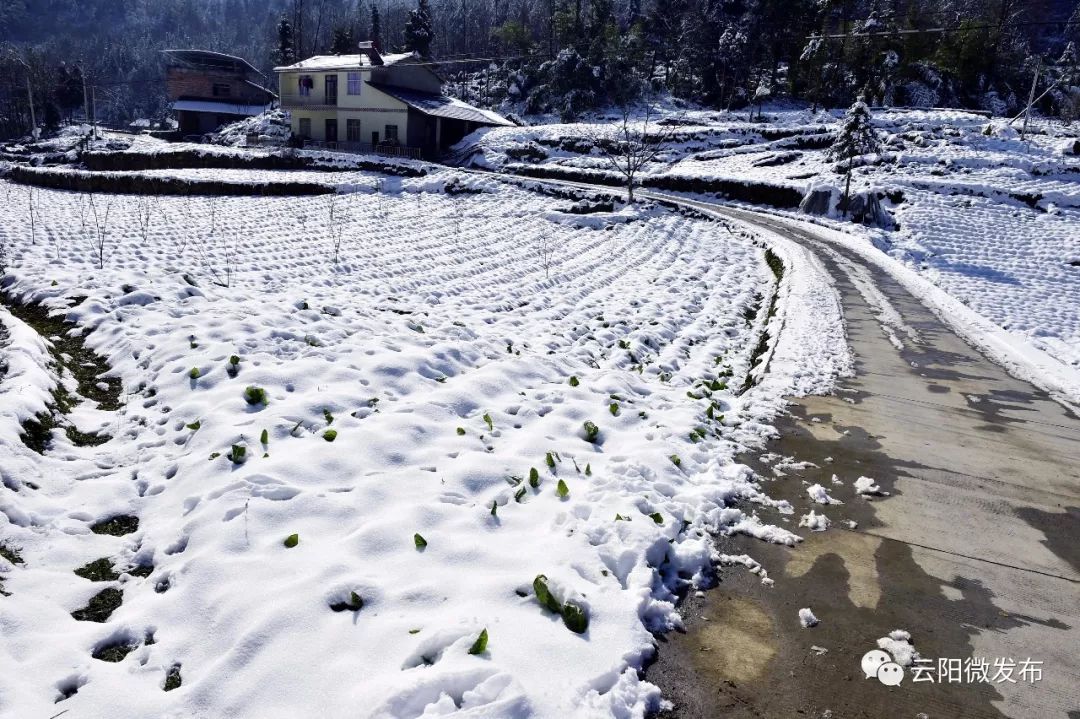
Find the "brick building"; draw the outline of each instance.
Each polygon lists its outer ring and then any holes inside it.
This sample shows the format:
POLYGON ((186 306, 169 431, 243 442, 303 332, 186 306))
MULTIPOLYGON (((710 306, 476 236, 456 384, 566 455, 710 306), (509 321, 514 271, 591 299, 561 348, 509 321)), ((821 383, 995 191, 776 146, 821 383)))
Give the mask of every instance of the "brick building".
POLYGON ((214 52, 199 50, 165 50, 167 94, 177 117, 180 134, 184 136, 202 135, 243 117, 261 114, 275 99, 277 95, 264 86, 266 78, 248 62, 240 58, 214 52))

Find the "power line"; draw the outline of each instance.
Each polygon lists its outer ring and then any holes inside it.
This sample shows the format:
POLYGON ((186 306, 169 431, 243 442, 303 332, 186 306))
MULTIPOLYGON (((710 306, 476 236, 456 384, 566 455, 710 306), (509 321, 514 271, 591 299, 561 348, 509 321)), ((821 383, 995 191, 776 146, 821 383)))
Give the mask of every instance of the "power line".
MULTIPOLYGON (((823 35, 810 35, 805 39, 839 39, 873 37, 886 37, 902 35, 933 34, 976 30, 1001 29, 1005 24, 967 25, 921 29, 901 29, 867 32, 859 32, 823 35)), ((1061 21, 1035 21, 1006 23, 1011 27, 1046 26, 1067 26, 1080 25, 1080 20, 1070 20, 1061 21)))

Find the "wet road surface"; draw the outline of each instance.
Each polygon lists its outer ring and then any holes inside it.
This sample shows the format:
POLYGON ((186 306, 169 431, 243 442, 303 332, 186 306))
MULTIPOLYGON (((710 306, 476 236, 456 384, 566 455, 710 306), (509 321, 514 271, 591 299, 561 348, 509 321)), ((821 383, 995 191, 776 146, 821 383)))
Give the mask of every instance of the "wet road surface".
POLYGON ((799 531, 808 538, 794 550, 744 538, 721 539, 721 552, 750 554, 765 565, 776 585, 770 588, 745 571, 725 571, 718 586, 682 605, 688 631, 661 639, 659 658, 646 674, 676 706, 664 716, 680 719, 724 717, 1080 717, 1080 420, 1040 390, 1011 376, 968 345, 886 273, 851 252, 777 218, 717 207, 715 211, 776 232, 814 251, 822 259, 841 296, 856 372, 833 396, 799 398, 778 426, 782 434, 763 454, 741 458, 767 480, 766 493, 793 502, 794 516, 761 510, 762 519, 794 529, 799 517, 813 508, 834 522, 828 532, 799 531), (860 672, 860 657, 893 629, 906 629, 921 656, 937 660, 988 659, 991 682, 911 683, 910 671, 901 687, 887 687, 860 672), (1018 666, 1005 681, 1009 660, 1042 660, 1040 681, 1025 681, 1018 666), (862 498, 851 486, 859 476, 871 476, 888 496, 862 498), (843 505, 811 505, 805 487, 816 482, 843 505), (810 607, 822 624, 804 630, 797 615, 800 608, 810 607), (806 465, 779 464, 776 455, 806 465), (993 660, 1005 662, 1000 675, 993 660))

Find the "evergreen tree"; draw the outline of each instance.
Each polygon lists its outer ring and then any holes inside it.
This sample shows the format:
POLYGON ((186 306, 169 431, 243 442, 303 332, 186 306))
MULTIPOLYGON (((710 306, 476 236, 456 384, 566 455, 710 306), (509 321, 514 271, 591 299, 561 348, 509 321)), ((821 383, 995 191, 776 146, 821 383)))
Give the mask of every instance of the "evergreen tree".
POLYGON ((431 47, 435 38, 428 0, 419 0, 417 8, 409 13, 404 31, 405 35, 405 50, 412 51, 425 58, 430 57, 431 47))
POLYGON ((381 52, 383 48, 381 19, 377 4, 372 2, 370 6, 371 18, 371 24, 369 38, 376 50, 381 52))
POLYGON ((293 64, 297 61, 295 52, 294 41, 293 27, 286 17, 282 16, 277 26, 278 42, 278 47, 274 54, 274 61, 276 65, 284 66, 293 64))
POLYGON ((848 109, 844 122, 836 139, 825 155, 831 161, 845 163, 846 185, 842 203, 843 213, 847 216, 850 195, 851 177, 855 159, 864 155, 879 151, 881 146, 879 139, 873 127, 872 116, 864 100, 861 98, 848 109))
POLYGON ((338 27, 333 30, 330 53, 334 55, 346 55, 354 53, 357 45, 351 27, 338 27))

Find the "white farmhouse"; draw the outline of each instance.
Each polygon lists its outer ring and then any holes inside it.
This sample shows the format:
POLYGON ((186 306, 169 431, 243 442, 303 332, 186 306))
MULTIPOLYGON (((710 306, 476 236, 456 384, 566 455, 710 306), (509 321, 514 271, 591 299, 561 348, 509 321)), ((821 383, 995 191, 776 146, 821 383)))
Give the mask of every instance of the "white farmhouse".
POLYGON ((443 82, 430 65, 412 53, 382 55, 370 42, 360 43, 357 55, 314 56, 295 64, 277 68, 281 107, 290 113, 293 133, 314 145, 349 151, 368 151, 375 149, 410 156, 434 157, 480 126, 510 126, 514 124, 495 113, 477 108, 442 94, 443 82))

